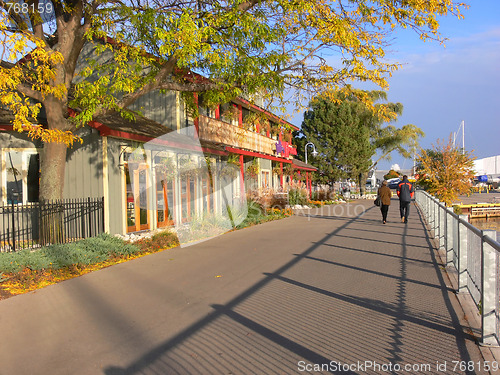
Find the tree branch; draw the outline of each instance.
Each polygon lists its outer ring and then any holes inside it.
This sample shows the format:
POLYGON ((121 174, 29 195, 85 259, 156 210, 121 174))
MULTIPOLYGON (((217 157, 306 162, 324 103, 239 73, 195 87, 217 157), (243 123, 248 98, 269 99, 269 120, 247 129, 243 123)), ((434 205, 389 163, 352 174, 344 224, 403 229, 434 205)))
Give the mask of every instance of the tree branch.
POLYGON ((16 88, 19 92, 23 94, 40 102, 42 102, 44 98, 43 97, 41 93, 32 89, 32 88, 25 84, 21 84, 16 87, 16 88))
POLYGON ((150 82, 145 85, 140 89, 132 93, 126 95, 116 104, 122 108, 126 108, 136 101, 139 97, 145 94, 155 90, 166 88, 167 87, 160 87, 163 83, 167 81, 168 77, 173 74, 176 67, 177 60, 178 59, 172 56, 160 69, 158 73, 155 77, 155 81, 150 82))
POLYGON ((0 7, 4 9, 7 14, 8 14, 12 21, 14 21, 17 26, 18 30, 27 30, 28 26, 25 21, 20 15, 20 13, 16 13, 13 9, 13 7, 10 7, 10 10, 8 4, 6 3, 2 0, 0 0, 0 7))
POLYGON ((30 20, 33 30, 33 35, 39 39, 44 41, 46 43, 43 26, 43 21, 41 15, 38 11, 39 0, 35 0, 31 1, 27 1, 28 4, 33 4, 34 12, 29 12, 29 16, 30 20))

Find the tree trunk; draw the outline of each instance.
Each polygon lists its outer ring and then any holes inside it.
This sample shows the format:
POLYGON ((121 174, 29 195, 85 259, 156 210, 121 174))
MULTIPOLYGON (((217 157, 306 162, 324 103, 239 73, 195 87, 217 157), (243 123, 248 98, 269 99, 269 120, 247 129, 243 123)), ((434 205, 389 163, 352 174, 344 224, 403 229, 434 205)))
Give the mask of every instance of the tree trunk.
POLYGON ((365 184, 363 180, 363 173, 359 173, 358 177, 359 191, 360 196, 364 195, 365 191, 365 184))
MULTIPOLYGON (((64 232, 63 228, 64 218, 62 203, 65 175, 67 147, 65 143, 51 142, 46 142, 41 153, 40 203, 40 243, 43 245, 64 242, 64 232)), ((47 112, 47 117, 50 129, 57 129, 63 131, 69 130, 70 127, 64 115, 64 104, 55 100, 50 100, 44 104, 47 112)))
POLYGON ((40 200, 62 200, 63 194, 66 157, 67 147, 64 143, 45 143, 42 153, 41 162, 40 198, 40 200))

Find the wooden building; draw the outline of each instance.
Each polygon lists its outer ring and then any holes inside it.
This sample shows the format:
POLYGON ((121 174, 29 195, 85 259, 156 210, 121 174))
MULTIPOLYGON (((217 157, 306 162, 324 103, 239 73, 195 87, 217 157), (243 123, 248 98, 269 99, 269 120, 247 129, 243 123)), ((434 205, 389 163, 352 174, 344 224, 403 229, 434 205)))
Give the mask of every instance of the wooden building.
MULTIPOLYGON (((161 94, 157 92, 139 102, 144 116, 132 121, 125 120, 117 114, 99 118, 77 132, 84 142, 68 149, 63 198, 104 197, 106 231, 113 234, 148 230, 188 221, 195 215, 218 212, 244 198, 246 191, 264 189, 285 190, 291 178, 289 169, 301 172, 310 187, 309 173, 315 169, 293 159, 297 151, 291 142, 291 132, 296 127, 241 98, 230 104, 232 116, 227 118, 219 105, 215 110, 201 110, 197 119, 190 119, 178 93, 161 94), (246 121, 252 113, 259 113, 259 119, 252 122, 246 121)), ((14 132, 5 113, 0 119, 0 202, 20 204, 38 200, 39 166, 38 154, 43 147, 40 142, 29 139, 25 134, 14 132)))
MULTIPOLYGON (((189 222, 193 216, 221 212, 228 206, 243 200, 247 191, 263 189, 286 190, 293 175, 290 170, 298 173, 310 189, 310 174, 316 168, 293 160, 296 150, 292 143, 292 132, 296 127, 242 97, 212 108, 199 107, 199 116, 193 119, 189 114, 179 92, 162 93, 158 91, 142 96, 128 109, 142 113, 135 121, 125 120, 118 113, 96 118, 77 132, 84 142, 73 145, 67 153, 63 198, 104 197, 105 230, 112 234, 123 234, 189 222)), ((8 112, 0 110, 0 203, 23 204, 38 200, 41 143, 13 130, 8 112)), ((92 48, 87 48, 85 54, 92 54, 92 48)))

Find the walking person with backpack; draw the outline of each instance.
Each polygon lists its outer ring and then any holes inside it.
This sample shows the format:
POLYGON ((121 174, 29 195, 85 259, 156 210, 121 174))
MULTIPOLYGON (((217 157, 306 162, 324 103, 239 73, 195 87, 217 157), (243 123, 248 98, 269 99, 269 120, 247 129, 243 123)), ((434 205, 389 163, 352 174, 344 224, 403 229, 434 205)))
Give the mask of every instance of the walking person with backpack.
POLYGON ((402 222, 407 223, 408 221, 409 211, 411 200, 414 196, 414 189, 413 184, 410 183, 407 175, 404 175, 402 181, 398 184, 397 189, 397 194, 399 198, 400 202, 400 213, 402 222))

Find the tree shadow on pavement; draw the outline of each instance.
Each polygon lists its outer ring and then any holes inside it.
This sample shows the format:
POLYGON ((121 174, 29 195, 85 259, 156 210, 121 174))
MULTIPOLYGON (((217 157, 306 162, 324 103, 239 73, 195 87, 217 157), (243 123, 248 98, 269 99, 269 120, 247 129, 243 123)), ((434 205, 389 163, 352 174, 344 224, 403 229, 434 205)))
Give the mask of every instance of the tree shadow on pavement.
MULTIPOLYGON (((375 242, 370 250, 366 249, 367 238, 374 241, 373 234, 365 230, 368 223, 359 221, 361 214, 375 216, 376 212, 370 209, 355 217, 343 217, 344 223, 272 273, 265 273, 263 279, 227 303, 212 305, 212 312, 187 328, 131 362, 127 367, 111 366, 104 369, 105 375, 146 374, 282 374, 320 372, 346 374, 369 373, 400 373, 392 365, 413 365, 412 372, 438 373, 436 364, 446 361, 469 361, 471 357, 464 342, 473 340, 464 331, 450 298, 450 294, 434 254, 434 249, 426 231, 422 230, 421 239, 426 246, 407 244, 409 227, 403 225, 398 229, 400 241, 375 242), (359 236, 343 236, 338 234, 347 229, 358 231, 359 236)), ((424 224, 420 216, 418 225, 423 228, 424 224)))

